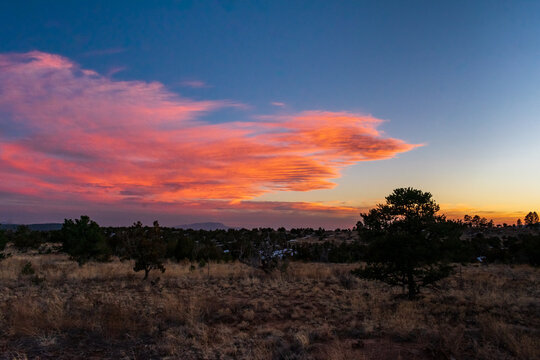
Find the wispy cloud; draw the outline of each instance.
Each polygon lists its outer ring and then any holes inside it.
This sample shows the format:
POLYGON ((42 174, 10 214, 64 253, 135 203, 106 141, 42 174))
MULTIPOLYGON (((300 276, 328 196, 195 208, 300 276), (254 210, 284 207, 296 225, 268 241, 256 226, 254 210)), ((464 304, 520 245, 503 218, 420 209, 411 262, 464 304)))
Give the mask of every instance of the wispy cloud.
POLYGON ((82 54, 82 56, 87 57, 97 56, 112 55, 122 53, 126 51, 128 49, 121 47, 111 47, 113 48, 99 49, 87 51, 82 54))
POLYGON ((212 86, 200 80, 186 80, 186 81, 179 82, 181 86, 195 88, 208 88, 212 86))
POLYGON ((283 102, 279 102, 276 101, 272 102, 270 104, 277 107, 284 107, 287 105, 283 102))
MULTIPOLYGON (((255 120, 213 124, 201 120, 204 114, 239 104, 224 100, 191 100, 170 92, 160 82, 116 81, 80 67, 65 57, 41 52, 0 55, 0 112, 4 114, 0 120, 0 192, 20 195, 22 199, 36 199, 68 203, 75 198, 86 203, 147 204, 162 203, 181 206, 210 202, 215 207, 218 201, 227 204, 228 209, 249 209, 250 203, 245 201, 271 191, 304 191, 335 187, 331 179, 339 177, 341 168, 362 161, 386 159, 419 146, 384 136, 376 129, 382 121, 372 117, 347 112, 307 111, 289 115, 263 116, 255 120)), ((286 205, 298 211, 314 211, 318 209, 355 212, 354 208, 330 207, 314 203, 286 205)))
POLYGON ((127 70, 127 67, 123 66, 117 66, 109 69, 106 74, 109 78, 110 77, 120 72, 127 70))

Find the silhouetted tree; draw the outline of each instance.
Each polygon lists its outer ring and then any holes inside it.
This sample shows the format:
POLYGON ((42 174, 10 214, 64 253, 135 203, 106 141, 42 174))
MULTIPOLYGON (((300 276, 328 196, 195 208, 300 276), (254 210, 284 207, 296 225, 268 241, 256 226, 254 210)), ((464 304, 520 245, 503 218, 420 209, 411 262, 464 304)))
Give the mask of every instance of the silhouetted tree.
POLYGON ((30 248, 38 248, 42 241, 41 231, 33 231, 26 225, 19 225, 16 230, 12 235, 13 245, 20 250, 24 251, 30 248))
POLYGON ((90 260, 107 261, 111 252, 106 243, 104 234, 98 224, 90 219, 88 216, 81 216, 80 219, 73 220, 69 219, 65 219, 60 235, 62 242, 62 247, 63 251, 70 255, 72 259, 76 260, 80 265, 90 260))
POLYGON ((521 219, 517 219, 517 223, 516 221, 517 226, 522 226, 522 222, 521 219))
POLYGON ((149 272, 153 269, 158 269, 163 273, 165 270, 163 263, 165 259, 167 247, 165 242, 162 237, 160 227, 158 222, 154 221, 152 228, 143 227, 140 220, 127 230, 125 238, 125 253, 124 258, 135 259, 134 270, 136 272, 144 270, 144 281, 148 278, 149 272))
POLYGON ((6 231, 0 229, 0 261, 8 257, 10 255, 5 252, 5 248, 7 244, 8 240, 8 239, 6 235, 6 231))
POLYGON ((488 221, 485 217, 480 217, 479 215, 475 215, 472 217, 469 215, 465 215, 463 221, 464 224, 470 227, 479 228, 490 228, 494 227, 494 223, 493 220, 488 221))
POLYGON ((536 211, 534 212, 530 212, 526 215, 524 219, 524 223, 528 226, 534 226, 538 224, 539 222, 539 217, 536 211))
POLYGON ((184 259, 188 259, 192 262, 195 258, 195 242, 191 237, 187 236, 179 236, 176 246, 174 250, 174 254, 175 258, 179 261, 184 259))
POLYGON ((361 239, 367 243, 365 258, 367 265, 352 272, 363 278, 382 281, 391 285, 408 287, 408 297, 412 299, 419 293, 421 287, 432 285, 452 272, 452 267, 447 264, 449 253, 450 240, 454 241, 459 234, 459 224, 449 221, 443 216, 437 215, 439 207, 432 198, 430 193, 410 188, 398 188, 386 198, 386 203, 378 205, 367 213, 361 214, 363 221, 358 230, 361 239))
POLYGON ((534 266, 540 266, 540 235, 527 234, 520 237, 521 242, 521 246, 519 246, 517 251, 521 253, 523 261, 524 260, 530 264, 534 266))

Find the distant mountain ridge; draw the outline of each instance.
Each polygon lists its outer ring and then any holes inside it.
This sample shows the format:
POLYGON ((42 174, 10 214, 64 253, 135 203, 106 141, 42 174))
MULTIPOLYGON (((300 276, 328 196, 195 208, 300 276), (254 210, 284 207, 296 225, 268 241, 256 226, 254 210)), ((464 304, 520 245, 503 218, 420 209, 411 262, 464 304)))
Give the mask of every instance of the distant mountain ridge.
MULTIPOLYGON (((5 230, 16 230, 18 226, 23 225, 28 226, 30 230, 37 231, 42 231, 61 230, 63 223, 42 223, 40 224, 0 224, 0 229, 5 230)), ((234 229, 220 222, 202 222, 200 223, 194 223, 175 226, 173 228, 182 229, 205 230, 211 231, 212 230, 223 230, 234 229)))
POLYGON ((18 226, 22 225, 26 225, 31 229, 29 230, 38 231, 44 231, 59 230, 61 229, 63 224, 61 223, 44 223, 40 224, 0 224, 0 229, 7 230, 16 230, 18 226))
POLYGON ((175 228, 182 229, 204 230, 225 230, 230 229, 232 228, 227 226, 222 223, 216 222, 203 222, 201 223, 197 223, 187 224, 175 226, 175 228))

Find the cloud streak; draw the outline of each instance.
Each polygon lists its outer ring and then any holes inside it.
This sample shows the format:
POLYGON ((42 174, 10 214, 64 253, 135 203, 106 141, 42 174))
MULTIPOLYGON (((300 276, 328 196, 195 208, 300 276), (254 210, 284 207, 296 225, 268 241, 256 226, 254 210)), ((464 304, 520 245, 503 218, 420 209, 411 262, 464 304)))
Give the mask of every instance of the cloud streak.
MULTIPOLYGON (((385 136, 377 128, 382 120, 367 116, 346 112, 308 111, 287 115, 261 116, 256 119, 215 124, 204 120, 204 115, 229 107, 242 107, 237 103, 226 100, 192 100, 173 93, 157 82, 117 81, 80 67, 65 57, 35 51, 27 54, 0 54, 0 170, 2 177, 0 192, 60 202, 76 198, 89 204, 98 202, 117 203, 164 203, 185 206, 186 202, 209 201, 225 202, 247 210, 251 207, 247 201, 267 192, 280 191, 303 191, 332 188, 342 168, 360 161, 388 159, 419 146, 385 136)), ((298 203, 296 211, 308 211, 308 205, 298 203)), ((319 205, 310 203, 311 211, 319 205)))
POLYGON ((185 80, 187 81, 183 81, 179 84, 182 86, 194 88, 205 88, 212 87, 203 81, 197 80, 185 80))
POLYGON ((99 49, 87 51, 82 54, 82 56, 88 57, 99 56, 109 55, 113 55, 125 52, 128 49, 121 47, 115 47, 111 48, 99 49))

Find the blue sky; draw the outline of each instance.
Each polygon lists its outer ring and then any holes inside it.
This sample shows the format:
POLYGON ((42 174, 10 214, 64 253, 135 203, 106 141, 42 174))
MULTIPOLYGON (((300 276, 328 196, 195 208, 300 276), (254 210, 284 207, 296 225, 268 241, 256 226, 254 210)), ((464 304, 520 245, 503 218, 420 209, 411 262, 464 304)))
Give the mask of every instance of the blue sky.
POLYGON ((451 212, 475 211, 507 219, 540 205, 540 147, 538 139, 540 130, 540 3, 529 1, 383 1, 245 1, 160 1, 70 2, 14 1, 0 4, 0 53, 24 53, 35 50, 64 57, 84 68, 93 70, 113 81, 141 81, 161 83, 171 92, 196 101, 230 100, 245 106, 204 114, 204 119, 212 123, 250 120, 261 115, 290 114, 316 110, 370 115, 386 121, 378 127, 387 136, 423 146, 386 160, 354 163, 342 169, 335 188, 306 191, 270 191, 255 198, 264 201, 342 202, 352 206, 370 206, 399 186, 414 186, 430 192, 451 212))

